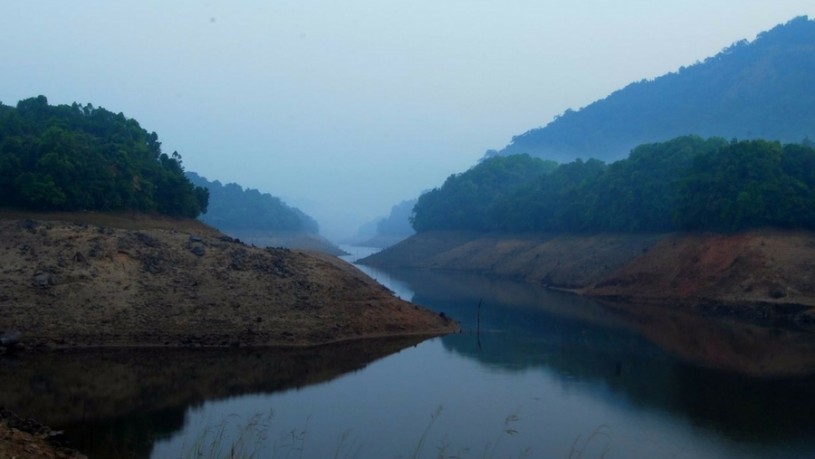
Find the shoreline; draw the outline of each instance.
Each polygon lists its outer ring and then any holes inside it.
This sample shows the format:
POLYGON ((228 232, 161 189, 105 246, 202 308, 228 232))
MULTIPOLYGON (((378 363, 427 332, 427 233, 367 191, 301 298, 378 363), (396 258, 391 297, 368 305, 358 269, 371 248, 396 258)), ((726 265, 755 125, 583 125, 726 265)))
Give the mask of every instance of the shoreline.
POLYGON ((392 293, 350 264, 330 255, 278 248, 260 248, 242 243, 196 221, 137 215, 86 213, 40 214, 0 210, 0 234, 5 243, 0 249, 0 312, 0 331, 18 331, 27 348, 160 347, 248 347, 311 346, 350 340, 418 335, 433 336, 455 332, 459 327, 449 318, 395 297, 392 293), (24 218, 47 216, 47 220, 24 218))
POLYGON ((154 343, 140 344, 84 344, 80 343, 53 345, 39 343, 27 344, 23 335, 19 345, 12 350, 7 349, 5 353, 0 353, 0 359, 5 355, 13 355, 17 353, 32 353, 71 350, 118 349, 243 349, 249 350, 258 349, 276 350, 315 348, 339 344, 380 340, 397 340, 407 338, 421 338, 430 339, 460 332, 460 328, 454 320, 449 320, 451 326, 449 330, 438 330, 388 334, 372 334, 361 336, 347 337, 326 341, 304 342, 272 342, 261 344, 254 343, 250 344, 231 342, 225 345, 215 344, 158 344, 154 343))
POLYGON ((23 418, 13 411, 0 407, 0 457, 21 458, 34 457, 54 459, 89 459, 76 449, 65 445, 61 439, 62 431, 54 431, 49 427, 32 418, 23 418))
POLYGON ((522 234, 437 231, 418 234, 394 246, 361 260, 363 264, 381 268, 416 269, 450 272, 466 272, 525 282, 551 290, 582 296, 604 302, 660 306, 666 310, 682 309, 717 317, 729 317, 770 326, 782 325, 815 333, 815 285, 810 281, 815 275, 815 232, 764 229, 732 234, 697 233, 556 235, 532 233, 522 234))

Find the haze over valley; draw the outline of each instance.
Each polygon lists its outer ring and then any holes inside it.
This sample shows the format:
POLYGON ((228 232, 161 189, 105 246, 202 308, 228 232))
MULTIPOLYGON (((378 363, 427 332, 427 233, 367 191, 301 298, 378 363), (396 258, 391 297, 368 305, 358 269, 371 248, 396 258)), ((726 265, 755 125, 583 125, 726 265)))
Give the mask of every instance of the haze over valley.
POLYGON ((815 78, 815 9, 811 0, 766 1, 477 2, 278 1, 260 5, 211 1, 23 3, 0 6, 4 69, 0 77, 0 380, 0 458, 348 457, 507 457, 645 459, 672 457, 746 459, 815 457, 815 78))
POLYGON ((747 2, 734 9, 731 2, 624 3, 618 6, 595 0, 568 9, 524 0, 509 6, 496 3, 422 2, 399 6, 359 2, 341 5, 330 2, 303 4, 284 2, 259 9, 211 1, 168 5, 163 3, 54 5, 25 3, 6 7, 0 18, 5 44, 2 102, 8 105, 42 94, 53 104, 90 103, 137 120, 149 131, 157 131, 168 154, 176 150, 183 156, 185 169, 224 183, 232 182, 276 196, 317 220, 324 235, 335 240, 353 235, 361 224, 386 215, 392 206, 441 184, 448 175, 468 169, 489 149, 501 150, 514 136, 546 123, 569 108, 577 110, 635 81, 654 78, 713 56, 723 49, 800 15, 815 16, 812 4, 803 1, 747 2))

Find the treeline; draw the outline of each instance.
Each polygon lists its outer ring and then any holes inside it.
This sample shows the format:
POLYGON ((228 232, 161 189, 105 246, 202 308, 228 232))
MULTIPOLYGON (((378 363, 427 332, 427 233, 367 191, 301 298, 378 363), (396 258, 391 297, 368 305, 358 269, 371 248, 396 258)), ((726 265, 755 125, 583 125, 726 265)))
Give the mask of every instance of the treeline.
POLYGON ((313 234, 317 234, 319 230, 317 222, 298 209, 287 205, 278 198, 267 193, 262 193, 255 189, 246 189, 235 183, 229 183, 224 185, 218 181, 210 181, 193 172, 186 172, 187 176, 192 183, 209 191, 209 207, 208 212, 199 218, 206 223, 224 231, 237 230, 286 231, 313 234))
POLYGON ((782 145, 778 142, 759 140, 729 142, 720 138, 703 139, 697 136, 685 136, 667 142, 642 145, 634 149, 627 158, 607 165, 600 160, 575 161, 557 166, 547 166, 534 177, 520 176, 514 180, 506 172, 506 161, 542 167, 527 155, 490 158, 462 174, 451 176, 442 187, 421 196, 414 209, 413 223, 416 230, 449 229, 491 231, 594 232, 658 232, 680 230, 704 230, 728 232, 757 227, 801 228, 815 229, 815 150, 812 143, 782 145), (502 186, 497 186, 494 180, 500 176, 508 179, 502 186))
POLYGON ((129 210, 183 217, 195 217, 207 210, 208 190, 193 185, 184 175, 180 155, 162 153, 156 132, 148 133, 136 121, 89 104, 82 106, 78 104, 51 106, 44 95, 20 101, 15 107, 0 104, 0 205, 37 210, 92 210, 96 211, 129 210))
POLYGON ((488 159, 464 173, 452 175, 448 178, 440 189, 434 189, 421 195, 414 209, 411 221, 415 230, 421 232, 433 229, 455 229, 488 230, 495 228, 495 212, 505 197, 542 176, 557 169, 557 162, 546 161, 523 154, 488 159))

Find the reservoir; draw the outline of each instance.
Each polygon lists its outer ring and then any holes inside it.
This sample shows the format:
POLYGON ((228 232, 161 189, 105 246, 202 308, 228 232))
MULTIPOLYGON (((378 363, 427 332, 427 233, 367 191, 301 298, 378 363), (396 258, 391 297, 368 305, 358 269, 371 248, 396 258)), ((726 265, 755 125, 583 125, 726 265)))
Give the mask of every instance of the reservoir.
MULTIPOLYGON (((360 266, 401 297, 458 320, 462 333, 429 339, 376 340, 300 349, 172 349, 67 351, 47 354, 28 353, 0 360, 0 405, 64 430, 72 445, 92 457, 176 458, 219 457, 302 458, 797 458, 815 458, 815 341, 810 334, 627 305, 607 306, 575 295, 548 291, 536 285, 466 274, 422 271, 379 271, 360 266)), ((364 256, 357 250, 349 258, 364 256)))

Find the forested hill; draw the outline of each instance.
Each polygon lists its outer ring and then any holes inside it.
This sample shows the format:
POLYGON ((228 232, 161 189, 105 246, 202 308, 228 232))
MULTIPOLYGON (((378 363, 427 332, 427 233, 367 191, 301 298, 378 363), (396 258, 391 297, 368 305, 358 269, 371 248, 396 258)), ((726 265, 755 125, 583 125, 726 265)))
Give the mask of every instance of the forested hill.
POLYGON ((208 197, 206 189, 195 187, 184 175, 180 155, 163 153, 156 132, 149 133, 136 121, 89 104, 82 106, 78 104, 51 106, 44 95, 20 101, 15 107, 0 104, 0 206, 37 210, 89 210, 98 211, 127 210, 183 217, 194 217, 207 210, 208 197))
POLYGON ((608 161, 622 158, 636 145, 663 141, 686 134, 744 139, 765 138, 789 143, 815 137, 815 49, 815 20, 799 17, 760 34, 751 42, 742 39, 713 57, 649 81, 636 82, 577 111, 568 110, 544 127, 534 129, 513 138, 511 143, 497 154, 504 155, 523 153, 563 162, 579 158, 596 158, 608 161))
POLYGON ((278 198, 266 193, 262 193, 255 189, 246 189, 235 183, 223 184, 217 180, 210 181, 193 172, 185 173, 192 183, 209 190, 209 210, 199 218, 206 223, 224 231, 234 231, 251 230, 276 232, 278 231, 317 234, 319 230, 317 222, 298 209, 287 205, 278 198))
POLYGON ((411 222, 416 232, 443 229, 492 230, 499 223, 495 219, 496 208, 505 197, 547 175, 558 168, 557 163, 546 161, 526 155, 514 155, 507 157, 497 157, 486 160, 473 167, 466 172, 449 176, 441 187, 422 194, 414 208, 411 222))
POLYGON ((414 209, 413 223, 416 231, 445 230, 574 233, 618 232, 667 232, 679 230, 696 230, 726 232, 763 227, 815 229, 815 149, 812 144, 783 144, 763 140, 729 141, 719 138, 703 139, 697 136, 685 136, 663 143, 647 144, 635 148, 627 158, 610 164, 594 159, 557 165, 524 155, 490 158, 461 174, 453 175, 439 188, 422 195, 414 209))
POLYGON ((388 215, 362 225, 359 229, 356 236, 347 241, 352 245, 367 247, 376 247, 383 248, 388 247, 415 234, 413 227, 409 221, 418 198, 403 201, 393 206, 388 215))
POLYGON ((381 220, 377 224, 377 234, 381 236, 399 237, 404 238, 412 235, 414 231, 409 221, 414 207, 418 199, 409 199, 401 202, 393 206, 388 216, 381 220))

